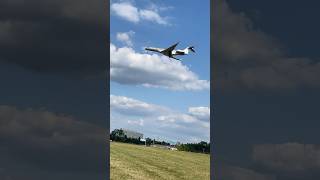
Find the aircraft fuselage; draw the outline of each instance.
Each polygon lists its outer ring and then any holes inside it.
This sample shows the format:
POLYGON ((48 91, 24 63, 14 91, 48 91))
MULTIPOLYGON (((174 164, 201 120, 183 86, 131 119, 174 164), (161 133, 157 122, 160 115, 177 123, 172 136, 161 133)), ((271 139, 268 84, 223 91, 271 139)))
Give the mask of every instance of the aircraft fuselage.
POLYGON ((177 60, 180 60, 176 58, 173 56, 180 55, 185 55, 189 53, 189 49, 190 50, 193 52, 195 52, 193 48, 193 46, 185 48, 186 49, 180 50, 175 50, 175 46, 176 47, 178 43, 175 44, 166 49, 160 48, 148 47, 144 49, 146 50, 160 53, 164 55, 177 60))

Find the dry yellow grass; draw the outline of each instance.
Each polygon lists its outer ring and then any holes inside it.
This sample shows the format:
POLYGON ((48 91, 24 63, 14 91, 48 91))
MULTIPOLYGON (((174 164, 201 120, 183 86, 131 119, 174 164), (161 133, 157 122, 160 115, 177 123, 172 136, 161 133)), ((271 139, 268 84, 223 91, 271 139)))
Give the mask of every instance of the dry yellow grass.
POLYGON ((174 180, 210 180, 210 155, 205 154, 177 151, 173 151, 151 147, 120 143, 114 142, 110 142, 110 162, 111 166, 110 172, 111 172, 110 176, 112 180, 174 180))

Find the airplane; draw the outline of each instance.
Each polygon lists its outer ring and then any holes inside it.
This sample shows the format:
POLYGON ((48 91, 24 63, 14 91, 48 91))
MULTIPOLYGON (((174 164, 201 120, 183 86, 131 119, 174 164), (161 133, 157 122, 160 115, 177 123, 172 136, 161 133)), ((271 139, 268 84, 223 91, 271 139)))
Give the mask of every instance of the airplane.
POLYGON ((180 55, 185 55, 189 54, 189 50, 195 53, 194 47, 192 46, 184 48, 186 49, 180 50, 175 50, 176 46, 180 43, 179 42, 175 44, 166 49, 161 48, 147 47, 144 49, 146 50, 160 53, 171 58, 178 60, 181 60, 173 56, 180 55))

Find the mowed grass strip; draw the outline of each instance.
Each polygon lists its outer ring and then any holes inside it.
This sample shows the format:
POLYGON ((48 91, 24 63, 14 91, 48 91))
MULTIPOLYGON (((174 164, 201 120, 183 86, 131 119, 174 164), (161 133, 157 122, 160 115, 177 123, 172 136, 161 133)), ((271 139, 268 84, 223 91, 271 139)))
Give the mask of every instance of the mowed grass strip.
POLYGON ((110 172, 110 176, 112 180, 124 180, 128 179, 145 180, 173 180, 177 179, 188 180, 206 180, 210 179, 210 156, 206 154, 178 151, 174 151, 163 149, 122 143, 112 142, 110 144, 110 165, 111 163, 110 172))

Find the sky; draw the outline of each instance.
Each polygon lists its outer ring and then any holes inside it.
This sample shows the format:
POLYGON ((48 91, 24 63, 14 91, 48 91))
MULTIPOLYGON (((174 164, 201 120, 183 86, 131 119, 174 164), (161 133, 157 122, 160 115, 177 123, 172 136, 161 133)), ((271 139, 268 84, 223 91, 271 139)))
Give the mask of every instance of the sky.
POLYGON ((192 142, 209 141, 210 134, 209 130, 210 124, 210 27, 210 10, 209 1, 198 3, 191 1, 174 2, 170 1, 120 1, 112 0, 110 6, 110 76, 111 82, 110 86, 111 130, 118 128, 130 129, 143 133, 145 137, 174 142, 192 142), (194 46, 196 53, 181 57, 182 61, 176 61, 162 55, 145 51, 144 47, 152 47, 167 48, 179 41, 178 49, 183 49, 189 46, 194 46))
POLYGON ((215 2, 213 12, 216 20, 213 25, 215 41, 213 64, 214 82, 215 86, 214 95, 215 112, 214 116, 215 164, 215 171, 218 179, 229 180, 237 180, 242 179, 251 180, 300 180, 319 179, 319 115, 318 111, 319 103, 320 72, 318 47, 319 37, 319 25, 314 21, 319 14, 315 7, 319 7, 319 2, 300 3, 302 1, 252 1, 220 0, 215 2))

